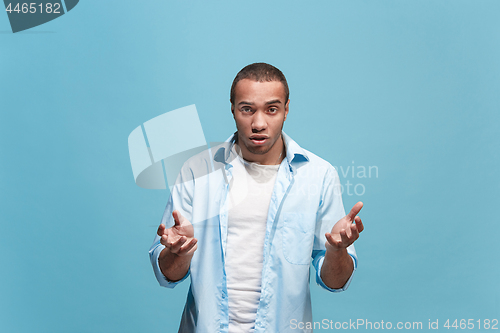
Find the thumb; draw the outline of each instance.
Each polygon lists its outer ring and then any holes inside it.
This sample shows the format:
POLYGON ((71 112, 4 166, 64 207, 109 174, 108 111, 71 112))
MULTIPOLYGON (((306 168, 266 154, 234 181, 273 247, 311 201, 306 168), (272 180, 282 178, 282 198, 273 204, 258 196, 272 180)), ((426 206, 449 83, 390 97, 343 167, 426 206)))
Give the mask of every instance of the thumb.
POLYGON ((178 210, 174 210, 172 214, 173 218, 174 218, 175 226, 179 226, 182 225, 185 219, 178 210))

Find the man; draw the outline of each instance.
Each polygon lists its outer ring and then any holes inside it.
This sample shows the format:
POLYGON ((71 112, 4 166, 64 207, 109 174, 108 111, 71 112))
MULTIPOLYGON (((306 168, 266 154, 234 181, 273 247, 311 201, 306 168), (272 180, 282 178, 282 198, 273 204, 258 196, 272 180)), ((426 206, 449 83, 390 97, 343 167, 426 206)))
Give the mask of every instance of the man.
POLYGON ((310 152, 303 149, 282 131, 289 109, 289 92, 285 77, 276 67, 262 63, 247 65, 238 73, 231 87, 231 109, 238 131, 222 145, 189 159, 184 165, 174 186, 156 237, 149 253, 156 277, 161 285, 170 288, 190 276, 191 285, 178 332, 295 332, 296 323, 312 322, 309 282, 309 268, 312 257, 318 284, 329 291, 344 291, 349 285, 357 260, 353 244, 364 227, 357 215, 363 204, 359 201, 346 216, 341 198, 339 176, 330 164, 310 152))

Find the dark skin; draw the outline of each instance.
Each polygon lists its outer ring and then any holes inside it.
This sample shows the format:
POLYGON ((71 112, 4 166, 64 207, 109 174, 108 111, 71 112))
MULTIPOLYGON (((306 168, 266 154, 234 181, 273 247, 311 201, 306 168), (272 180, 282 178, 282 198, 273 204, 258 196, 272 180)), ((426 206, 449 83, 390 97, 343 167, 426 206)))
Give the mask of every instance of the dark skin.
MULTIPOLYGON (((238 129, 239 141, 239 146, 245 159, 263 164, 278 164, 284 156, 280 154, 284 149, 284 144, 281 138, 281 129, 288 113, 289 100, 285 101, 285 90, 282 84, 276 81, 266 82, 260 82, 244 79, 237 83, 235 90, 235 102, 232 106, 232 111, 238 129), (261 136, 266 139, 261 143, 254 142, 254 136, 261 136)), ((335 224, 330 232, 325 234, 326 240, 325 246, 326 250, 325 259, 320 273, 323 281, 329 288, 335 289, 342 288, 348 280, 354 268, 352 260, 347 251, 347 247, 356 241, 364 228, 361 219, 357 215, 363 206, 363 202, 357 202, 349 213, 335 224)), ((168 229, 164 225, 160 225, 157 232, 161 238, 161 242, 165 247, 159 255, 159 265, 162 272, 169 281, 178 281, 188 272, 192 256, 197 248, 197 243, 191 223, 176 210, 172 214, 175 222, 174 226, 168 229)))
POLYGON ((160 254, 159 259, 158 259, 160 268, 164 276, 171 281, 176 281, 182 279, 188 271, 192 257, 197 248, 197 240, 194 236, 194 232, 193 227, 190 222, 186 219, 176 210, 172 214, 175 222, 174 226, 168 229, 162 224, 160 224, 157 233, 161 238, 161 242, 165 247, 160 254))
POLYGON ((352 260, 350 256, 347 252, 347 247, 354 243, 359 237, 359 233, 363 231, 364 227, 362 223, 361 218, 357 215, 363 206, 363 202, 358 202, 353 207, 349 213, 334 225, 331 232, 324 234, 327 240, 325 244, 326 250, 325 259, 321 271, 321 277, 323 281, 329 288, 336 289, 342 288, 348 280, 351 275, 354 268, 352 260))

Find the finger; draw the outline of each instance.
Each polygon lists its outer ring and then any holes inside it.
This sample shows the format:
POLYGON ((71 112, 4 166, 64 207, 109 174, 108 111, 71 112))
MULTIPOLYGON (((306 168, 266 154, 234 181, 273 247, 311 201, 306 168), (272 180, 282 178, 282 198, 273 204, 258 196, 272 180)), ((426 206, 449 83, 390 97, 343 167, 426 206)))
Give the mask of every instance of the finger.
POLYGON ((336 248, 341 248, 341 241, 335 240, 332 235, 331 233, 326 233, 325 236, 329 244, 336 248))
POLYGON ((187 239, 185 236, 181 236, 175 241, 170 244, 170 251, 173 253, 178 253, 181 246, 185 243, 187 239))
POLYGON ((350 221, 352 221, 356 218, 355 217, 359 212, 363 206, 363 204, 360 200, 360 202, 356 203, 351 210, 347 216, 350 221))
POLYGON ((177 240, 178 240, 179 236, 174 233, 173 233, 171 228, 167 229, 166 229, 164 234, 161 238, 161 244, 170 249, 171 245, 177 240))
POLYGON ((341 247, 347 247, 351 242, 350 238, 347 235, 347 233, 345 229, 341 230, 339 234, 340 234, 341 240, 341 247))
POLYGON ((195 243, 195 245, 185 254, 188 255, 193 254, 197 249, 197 243, 195 243))
POLYGON ((181 247, 178 252, 178 255, 184 255, 189 253, 197 243, 197 239, 196 238, 192 238, 192 239, 188 241, 183 245, 181 247))
POLYGON ((168 242, 168 238, 166 234, 162 235, 161 234, 160 242, 162 245, 167 246, 168 242))
POLYGON ((175 226, 180 226, 184 220, 184 218, 178 210, 174 210, 172 214, 173 218, 174 218, 175 226))
POLYGON ((345 232, 345 233, 348 239, 350 239, 352 236, 352 230, 351 226, 355 226, 355 225, 351 223, 352 224, 347 225, 345 229, 344 228, 345 232))
POLYGON ((157 231, 158 236, 160 236, 160 237, 164 234, 165 230, 165 225, 161 224, 160 224, 157 231))
POLYGON ((190 255, 194 253, 197 249, 197 240, 192 247, 183 254, 184 255, 190 255))
POLYGON ((359 232, 356 225, 354 224, 353 223, 350 227, 351 231, 351 235, 350 238, 351 242, 353 242, 358 239, 359 235, 359 232))
POLYGON ((364 226, 362 222, 360 217, 358 216, 356 216, 355 221, 358 232, 362 232, 364 230, 364 226))

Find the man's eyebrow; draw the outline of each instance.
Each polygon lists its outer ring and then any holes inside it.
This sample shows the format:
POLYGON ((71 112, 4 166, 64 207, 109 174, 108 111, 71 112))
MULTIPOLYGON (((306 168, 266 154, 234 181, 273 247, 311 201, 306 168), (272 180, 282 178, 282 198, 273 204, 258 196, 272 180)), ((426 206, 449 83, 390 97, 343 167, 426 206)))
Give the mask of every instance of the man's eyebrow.
MULTIPOLYGON (((280 101, 282 100, 276 99, 274 100, 273 100, 266 102, 266 105, 275 104, 279 104, 283 103, 280 101)), ((239 105, 254 105, 254 103, 245 101, 242 101, 237 104, 239 105)))
POLYGON ((281 100, 277 99, 275 100, 274 100, 266 102, 266 105, 275 104, 281 104, 281 100))

